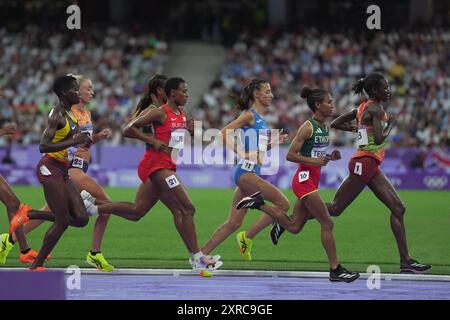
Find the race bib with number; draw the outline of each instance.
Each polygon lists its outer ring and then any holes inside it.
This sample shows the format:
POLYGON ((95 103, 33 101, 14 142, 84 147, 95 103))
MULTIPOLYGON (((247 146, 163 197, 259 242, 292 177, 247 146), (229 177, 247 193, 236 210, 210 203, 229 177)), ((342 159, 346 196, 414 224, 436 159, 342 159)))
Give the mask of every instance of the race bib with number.
POLYGON ((244 160, 243 164, 241 166, 242 169, 249 172, 252 172, 254 168, 256 163, 252 161, 246 160, 244 160))
POLYGON ((83 169, 84 164, 84 160, 83 159, 78 157, 74 157, 72 161, 72 167, 77 168, 83 169))
POLYGON ((185 133, 184 129, 183 131, 173 131, 171 134, 170 140, 169 143, 169 147, 176 149, 183 149, 184 143, 185 133))
POLYGON ((311 153, 311 157, 314 158, 324 157, 326 156, 326 152, 328 148, 328 146, 323 146, 325 147, 317 147, 312 149, 311 153))
POLYGON ((300 171, 298 175, 299 181, 299 182, 303 182, 308 180, 309 178, 309 171, 301 171, 301 173, 300 171))
POLYGON ((176 176, 174 175, 172 175, 170 176, 165 179, 167 184, 168 185, 170 189, 175 188, 175 187, 180 185, 180 184, 176 176))
POLYGON ((259 134, 258 141, 258 150, 262 152, 266 152, 268 150, 269 136, 263 134, 259 134))
POLYGON ((357 140, 356 144, 358 147, 368 145, 368 136, 366 126, 362 126, 358 128, 357 136, 357 140))

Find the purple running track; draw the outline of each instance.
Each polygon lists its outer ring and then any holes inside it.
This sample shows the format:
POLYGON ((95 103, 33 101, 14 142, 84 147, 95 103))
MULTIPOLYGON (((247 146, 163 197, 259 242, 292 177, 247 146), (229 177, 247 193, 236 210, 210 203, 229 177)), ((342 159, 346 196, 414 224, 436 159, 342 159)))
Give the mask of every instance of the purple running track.
POLYGON ((366 284, 367 279, 359 279, 352 283, 332 283, 326 278, 302 278, 228 276, 214 276, 210 278, 204 278, 197 276, 144 275, 92 274, 83 274, 81 280, 81 290, 66 290, 66 299, 75 300, 81 299, 86 300, 324 300, 450 300, 450 282, 429 281, 393 280, 381 280, 381 289, 369 290, 366 284))

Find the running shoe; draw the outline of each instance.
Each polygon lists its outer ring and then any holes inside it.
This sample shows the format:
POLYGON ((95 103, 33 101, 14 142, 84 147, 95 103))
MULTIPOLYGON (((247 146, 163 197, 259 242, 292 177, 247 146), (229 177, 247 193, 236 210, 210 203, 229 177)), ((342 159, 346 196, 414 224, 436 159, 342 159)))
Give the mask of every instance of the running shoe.
POLYGON ((12 248, 13 248, 14 244, 9 241, 9 234, 5 233, 0 235, 0 264, 2 265, 6 263, 6 260, 8 255, 12 248))
POLYGON ((103 253, 98 253, 94 255, 90 252, 89 252, 86 258, 87 263, 91 265, 97 269, 98 270, 104 272, 111 272, 115 269, 114 268, 111 264, 109 264, 102 254, 103 253))
POLYGON ((431 269, 431 265, 423 264, 413 259, 410 259, 406 262, 402 262, 400 265, 400 273, 422 273, 430 269, 431 269))
POLYGON ((221 261, 215 261, 214 265, 207 265, 205 261, 205 258, 207 258, 207 256, 204 256, 197 260, 194 260, 192 266, 193 270, 198 271, 213 271, 219 269, 223 264, 223 262, 221 261))
POLYGON ((28 271, 33 272, 41 272, 46 270, 45 267, 41 266, 39 267, 37 267, 33 269, 32 268, 28 268, 28 271))
MULTIPOLYGON (((215 261, 219 261, 221 258, 221 256, 220 255, 216 255, 212 256, 207 255, 205 256, 215 261)), ((191 255, 189 259, 189 263, 190 263, 192 267, 194 263, 194 261, 193 256, 191 255)))
POLYGON ((17 212, 14 216, 10 222, 9 234, 13 234, 16 230, 18 228, 29 221, 28 213, 31 209, 28 205, 24 204, 21 204, 17 212))
MULTIPOLYGON (((20 256, 20 262, 23 264, 33 263, 37 257, 38 256, 38 252, 34 250, 31 249, 28 253, 25 254, 21 253, 20 256)), ((51 255, 48 255, 46 259, 45 260, 46 262, 50 260, 51 260, 51 255)))
POLYGON ((80 193, 80 195, 83 201, 86 200, 90 202, 95 205, 96 203, 96 198, 89 193, 88 191, 84 190, 80 193))
POLYGON ((281 236, 284 232, 285 230, 281 225, 274 221, 272 225, 272 227, 270 231, 270 235, 273 245, 277 245, 279 240, 281 236))
POLYGON ((246 237, 245 232, 246 231, 242 231, 237 234, 237 239, 240 252, 240 253, 244 260, 249 261, 253 260, 252 259, 251 255, 252 245, 252 240, 246 237))
POLYGON ((98 216, 98 206, 97 206, 88 200, 85 200, 83 201, 87 212, 89 216, 98 216))
POLYGON ((330 269, 329 280, 332 282, 344 282, 349 283, 359 278, 360 274, 358 273, 353 272, 349 271, 343 267, 339 264, 335 270, 330 269))
POLYGON ((238 203, 236 207, 238 210, 241 209, 259 209, 260 207, 261 206, 265 204, 264 200, 261 194, 261 192, 257 192, 247 197, 245 197, 238 203))

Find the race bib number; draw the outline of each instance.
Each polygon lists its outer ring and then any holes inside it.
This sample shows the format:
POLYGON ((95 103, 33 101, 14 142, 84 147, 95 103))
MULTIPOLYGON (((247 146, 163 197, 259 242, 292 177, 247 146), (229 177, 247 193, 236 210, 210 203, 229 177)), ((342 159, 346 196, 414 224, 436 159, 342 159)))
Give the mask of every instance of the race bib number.
POLYGON ((176 176, 174 175, 172 175, 170 176, 165 179, 167 184, 168 185, 170 189, 174 188, 180 185, 180 184, 176 176))
POLYGON ((262 152, 266 152, 268 150, 269 136, 263 134, 259 134, 258 141, 258 150, 262 152))
POLYGON ((328 148, 327 146, 323 146, 325 147, 321 147, 313 148, 311 152, 311 157, 314 158, 324 157, 326 156, 326 152, 328 148))
POLYGON ((249 172, 252 172, 254 168, 256 163, 252 161, 246 160, 244 160, 243 164, 241 166, 242 169, 249 172))
POLYGON ((362 173, 362 163, 360 162, 356 162, 355 165, 354 172, 356 175, 360 175, 361 177, 362 173))
POLYGON ((357 136, 357 140, 356 144, 358 147, 368 145, 368 136, 366 126, 360 126, 362 127, 358 128, 357 136))
POLYGON ((309 178, 309 171, 301 171, 301 173, 300 171, 298 175, 299 181, 299 182, 303 182, 308 180, 309 178))
POLYGON ((72 167, 77 168, 83 169, 84 164, 84 160, 80 158, 76 157, 74 157, 72 161, 72 167))
POLYGON ((169 143, 169 147, 176 149, 183 149, 184 144, 185 132, 184 130, 180 131, 173 131, 171 134, 171 135, 169 143))

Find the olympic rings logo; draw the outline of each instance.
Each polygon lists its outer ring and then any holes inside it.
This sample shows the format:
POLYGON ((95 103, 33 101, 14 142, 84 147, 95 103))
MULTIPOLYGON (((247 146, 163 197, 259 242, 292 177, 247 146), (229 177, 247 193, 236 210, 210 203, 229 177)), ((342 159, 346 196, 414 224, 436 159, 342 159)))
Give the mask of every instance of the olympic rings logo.
POLYGON ((430 189, 443 189, 448 183, 448 178, 445 176, 426 176, 423 181, 424 184, 430 189))

